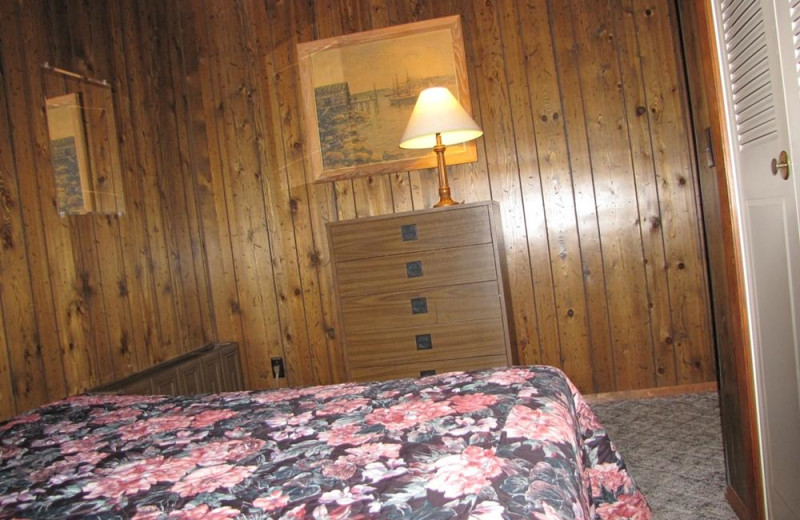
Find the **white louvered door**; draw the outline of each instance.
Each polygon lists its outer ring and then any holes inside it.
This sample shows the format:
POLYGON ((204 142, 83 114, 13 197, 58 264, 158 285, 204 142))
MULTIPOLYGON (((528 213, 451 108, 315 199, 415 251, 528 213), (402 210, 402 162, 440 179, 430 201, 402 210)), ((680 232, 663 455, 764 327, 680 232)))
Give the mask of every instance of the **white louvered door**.
POLYGON ((800 42, 800 0, 714 0, 718 43, 721 53, 722 75, 725 85, 733 180, 746 277, 748 311, 753 351, 765 495, 768 517, 778 520, 800 519, 800 308, 800 234, 798 230, 798 172, 800 166, 800 86, 798 70, 800 42), (783 151, 788 152, 789 178, 784 180, 783 169, 773 175, 770 162, 783 151))

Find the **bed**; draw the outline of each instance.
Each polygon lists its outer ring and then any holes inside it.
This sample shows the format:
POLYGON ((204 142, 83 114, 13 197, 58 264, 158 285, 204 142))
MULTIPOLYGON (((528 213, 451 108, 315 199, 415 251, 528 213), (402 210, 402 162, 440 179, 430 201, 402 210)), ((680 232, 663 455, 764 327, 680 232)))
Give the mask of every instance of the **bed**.
POLYGON ((449 373, 423 378, 290 389, 183 396, 81 395, 50 404, 0 424, 0 518, 133 518, 139 520, 173 518, 333 519, 350 518, 421 519, 651 519, 651 510, 627 472, 623 459, 580 394, 558 368, 532 366, 449 373))

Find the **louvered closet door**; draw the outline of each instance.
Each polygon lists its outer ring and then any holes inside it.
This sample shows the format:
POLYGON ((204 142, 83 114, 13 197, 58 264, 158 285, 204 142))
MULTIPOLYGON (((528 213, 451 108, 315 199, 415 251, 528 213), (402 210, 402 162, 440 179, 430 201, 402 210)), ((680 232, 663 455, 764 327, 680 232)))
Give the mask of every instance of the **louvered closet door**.
POLYGON ((768 517, 776 519, 800 519, 800 360, 800 234, 798 230, 797 200, 800 193, 797 174, 800 167, 800 86, 798 80, 798 0, 716 0, 718 43, 724 51, 723 76, 726 83, 734 182, 736 187, 748 292, 748 312, 756 366, 755 375, 768 517), (774 157, 780 165, 782 151, 788 152, 789 171, 779 167, 774 175, 769 161, 774 157))

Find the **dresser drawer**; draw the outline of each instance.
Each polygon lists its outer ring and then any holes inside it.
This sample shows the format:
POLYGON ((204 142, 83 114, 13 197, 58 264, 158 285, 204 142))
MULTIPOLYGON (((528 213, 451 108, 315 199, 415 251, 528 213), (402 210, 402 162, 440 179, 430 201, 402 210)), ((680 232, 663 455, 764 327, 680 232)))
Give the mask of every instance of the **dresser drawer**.
POLYGON ((461 283, 470 283, 497 279, 493 246, 489 243, 457 248, 445 249, 367 259, 355 260, 337 263, 337 271, 340 296, 345 296, 383 292, 390 292, 461 283))
POLYGON ((452 324, 423 326, 407 329, 352 333, 347 337, 348 357, 352 367, 362 367, 420 362, 440 361, 490 355, 505 355, 505 333, 501 318, 452 324))
POLYGON ((443 361, 435 361, 376 367, 352 368, 351 373, 352 379, 356 381, 365 381, 384 380, 402 378, 414 378, 441 374, 454 371, 468 371, 503 366, 508 366, 508 361, 505 355, 496 355, 471 358, 466 358, 443 361))
POLYGON ((357 259, 435 249, 492 242, 488 206, 474 206, 441 211, 423 212, 388 218, 381 217, 343 221, 329 227, 333 257, 339 262, 357 259))
POLYGON ((354 330, 366 331, 462 322, 501 317, 502 313, 497 281, 438 287, 424 290, 346 297, 341 298, 342 318, 345 330, 354 330))

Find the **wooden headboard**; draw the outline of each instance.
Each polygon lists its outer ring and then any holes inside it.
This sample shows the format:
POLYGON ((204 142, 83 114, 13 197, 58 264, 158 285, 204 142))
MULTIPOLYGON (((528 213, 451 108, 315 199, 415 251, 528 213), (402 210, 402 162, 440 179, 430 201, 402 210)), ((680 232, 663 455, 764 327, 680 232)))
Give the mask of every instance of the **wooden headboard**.
POLYGON ((99 393, 131 394, 142 395, 183 395, 201 393, 212 393, 243 390, 244 386, 238 347, 238 343, 228 343, 210 344, 188 353, 117 381, 95 388, 90 392, 99 393))

